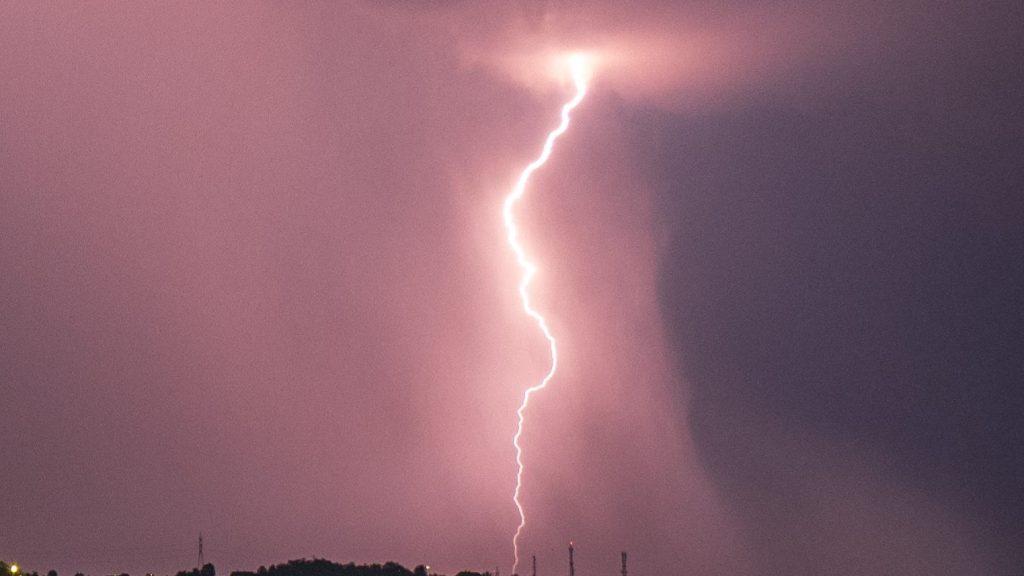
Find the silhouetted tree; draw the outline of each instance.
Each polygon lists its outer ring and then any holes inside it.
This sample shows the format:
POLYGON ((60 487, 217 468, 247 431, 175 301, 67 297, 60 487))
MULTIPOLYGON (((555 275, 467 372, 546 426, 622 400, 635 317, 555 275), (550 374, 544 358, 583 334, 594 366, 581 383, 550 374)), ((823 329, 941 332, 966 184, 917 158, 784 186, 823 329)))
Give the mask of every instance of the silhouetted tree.
POLYGON ((232 572, 230 576, 418 576, 402 565, 392 562, 383 564, 357 565, 353 563, 345 564, 339 564, 321 559, 302 559, 289 561, 288 563, 266 567, 261 566, 255 573, 249 572, 232 572))
POLYGON ((211 563, 207 563, 201 568, 188 571, 179 571, 176 576, 216 576, 215 566, 211 563))

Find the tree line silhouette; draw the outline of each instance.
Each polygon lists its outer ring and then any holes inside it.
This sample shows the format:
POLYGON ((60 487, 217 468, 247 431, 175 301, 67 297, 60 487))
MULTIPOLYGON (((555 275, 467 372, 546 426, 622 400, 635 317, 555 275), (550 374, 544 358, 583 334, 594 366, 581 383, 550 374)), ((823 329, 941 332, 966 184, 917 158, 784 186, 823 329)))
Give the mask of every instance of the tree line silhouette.
MULTIPOLYGON (((231 572, 230 576, 428 576, 428 568, 423 565, 418 565, 411 571, 400 564, 393 562, 381 564, 357 565, 353 563, 343 564, 336 563, 323 559, 302 559, 290 561, 284 564, 273 565, 268 568, 262 566, 254 572, 242 571, 231 572)), ((461 571, 455 576, 491 576, 490 572, 461 571)), ((192 573, 184 574, 180 573, 176 576, 215 576, 215 574, 196 574, 192 573)))
MULTIPOLYGON (((354 563, 339 564, 321 558, 291 560, 286 563, 260 567, 254 571, 232 571, 229 576, 444 576, 436 574, 428 574, 428 568, 421 564, 411 570, 393 561, 379 564, 358 565, 354 563)), ((201 567, 177 572, 175 576, 216 576, 215 566, 210 562, 201 567)), ((11 571, 12 564, 0 561, 0 576, 15 576, 11 571)), ((492 576, 490 572, 461 571, 455 576, 492 576)), ((19 571, 16 576, 40 576, 38 572, 25 572, 19 571)), ((58 576, 57 571, 51 570, 45 576, 58 576)), ((75 576, 86 576, 81 573, 76 573, 75 576)), ((129 576, 127 573, 115 576, 129 576)))

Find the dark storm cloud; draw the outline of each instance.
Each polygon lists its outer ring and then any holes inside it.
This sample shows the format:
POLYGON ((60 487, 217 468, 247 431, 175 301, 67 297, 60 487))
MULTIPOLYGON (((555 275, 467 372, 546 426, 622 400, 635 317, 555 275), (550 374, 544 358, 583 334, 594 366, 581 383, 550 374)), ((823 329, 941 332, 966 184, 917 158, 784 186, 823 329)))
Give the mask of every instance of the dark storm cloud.
POLYGON ((637 115, 638 143, 657 133, 646 168, 657 188, 667 240, 661 249, 661 302, 689 388, 694 438, 716 482, 743 517, 763 573, 1008 573, 1020 567, 1024 430, 1024 307, 1024 189, 1020 9, 1019 4, 917 6, 915 10, 879 6, 877 17, 900 35, 877 38, 886 57, 805 70, 765 91, 751 87, 735 105, 710 113, 637 115))

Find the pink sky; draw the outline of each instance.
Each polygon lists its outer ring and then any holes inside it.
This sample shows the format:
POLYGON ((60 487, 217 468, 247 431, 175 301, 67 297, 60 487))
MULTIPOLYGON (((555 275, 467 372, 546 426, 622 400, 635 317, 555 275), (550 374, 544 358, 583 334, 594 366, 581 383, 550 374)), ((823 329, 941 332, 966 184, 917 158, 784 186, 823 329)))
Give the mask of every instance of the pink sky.
MULTIPOLYGON (((25 4, 5 9, 5 177, 15 194, 1 219, 19 240, 4 250, 10 331, 6 412, 14 433, 3 442, 21 465, 6 481, 25 485, 3 508, 23 529, 4 545, 24 561, 66 570, 169 570, 186 566, 196 532, 206 534, 207 557, 224 570, 301 556, 428 563, 442 570, 510 565, 513 471, 510 439, 520 392, 545 370, 543 341, 517 310, 513 265, 500 229, 500 199, 555 120, 561 92, 540 96, 462 61, 452 38, 405 19, 340 6, 142 7, 103 5, 48 7, 25 4)), ((656 307, 650 201, 630 173, 629 148, 599 92, 579 110, 578 122, 520 210, 527 242, 543 268, 535 290, 564 346, 562 371, 550 391, 537 398, 524 440, 528 465, 523 499, 531 518, 522 543, 548 567, 561 562, 567 540, 578 541, 581 570, 614 564, 620 549, 634 550, 638 570, 686 560, 696 567, 717 563, 729 531, 723 513, 702 476, 677 413, 656 307)))

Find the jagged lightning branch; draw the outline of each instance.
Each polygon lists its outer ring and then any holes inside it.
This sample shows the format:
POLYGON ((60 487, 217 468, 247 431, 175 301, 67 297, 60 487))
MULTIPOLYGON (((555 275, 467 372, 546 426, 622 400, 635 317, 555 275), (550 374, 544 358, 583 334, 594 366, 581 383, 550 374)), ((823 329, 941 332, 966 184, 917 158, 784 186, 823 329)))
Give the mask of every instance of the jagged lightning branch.
POLYGON ((586 60, 580 54, 569 58, 570 71, 576 91, 575 96, 562 107, 560 125, 548 134, 539 157, 529 164, 520 175, 514 187, 503 203, 503 218, 508 243, 515 255, 517 263, 522 273, 518 289, 524 312, 534 320, 549 343, 551 360, 550 368, 540 383, 527 389, 517 413, 518 420, 517 429, 513 439, 516 454, 517 474, 513 499, 521 520, 513 538, 514 561, 513 574, 517 573, 519 562, 518 540, 526 524, 526 518, 520 498, 524 466, 520 441, 524 426, 525 413, 532 394, 545 388, 556 372, 558 362, 557 345, 545 319, 531 304, 528 288, 537 270, 536 266, 528 257, 519 240, 519 234, 513 212, 514 207, 524 196, 527 183, 534 172, 546 163, 552 152, 556 140, 567 131, 570 121, 570 113, 581 103, 587 92, 587 77, 588 73, 586 60))

